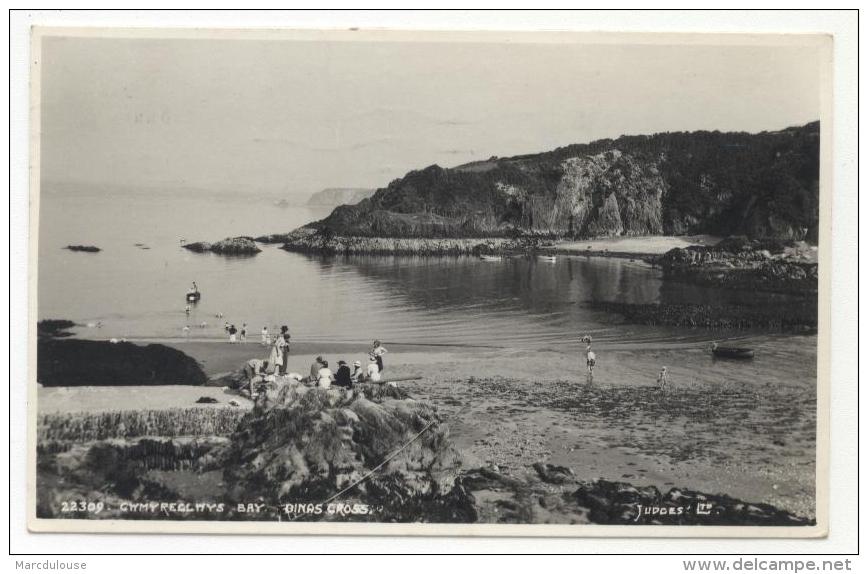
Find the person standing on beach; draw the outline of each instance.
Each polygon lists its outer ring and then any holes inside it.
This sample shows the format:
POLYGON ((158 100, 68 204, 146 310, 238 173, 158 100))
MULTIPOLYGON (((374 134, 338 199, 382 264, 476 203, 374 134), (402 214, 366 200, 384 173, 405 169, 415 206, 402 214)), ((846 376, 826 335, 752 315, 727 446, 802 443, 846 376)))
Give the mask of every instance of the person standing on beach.
POLYGON ((240 332, 240 341, 242 342, 246 342, 247 331, 247 327, 246 323, 243 323, 240 332))
POLYGON ((586 348, 586 355, 587 377, 588 383, 593 383, 593 372, 596 362, 596 357, 589 344, 586 348))
POLYGON ((282 337, 283 341, 282 350, 283 361, 282 366, 282 374, 286 374, 290 350, 290 339, 291 337, 287 331, 282 337))
POLYGON ((381 374, 384 370, 383 360, 382 356, 387 352, 386 348, 382 346, 380 340, 375 340, 373 343, 373 348, 370 354, 375 357, 379 372, 381 374))
POLYGON ((663 366, 657 378, 657 383, 660 391, 665 391, 667 386, 671 387, 668 376, 668 371, 666 366, 663 366))
POLYGON ((261 331, 261 344, 266 347, 269 343, 269 339, 268 330, 267 326, 264 326, 261 331))
POLYGON ((234 324, 231 324, 228 330, 229 336, 229 343, 232 344, 236 343, 236 336, 237 330, 234 324))
POLYGON ((282 374, 285 370, 283 350, 284 339, 277 335, 271 349, 270 360, 271 364, 275 366, 273 372, 276 375, 282 374))

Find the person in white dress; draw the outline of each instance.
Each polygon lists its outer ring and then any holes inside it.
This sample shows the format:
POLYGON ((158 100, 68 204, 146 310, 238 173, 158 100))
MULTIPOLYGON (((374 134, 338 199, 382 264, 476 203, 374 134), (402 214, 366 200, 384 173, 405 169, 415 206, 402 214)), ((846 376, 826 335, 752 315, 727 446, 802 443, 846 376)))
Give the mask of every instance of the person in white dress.
POLYGON ((331 385, 335 380, 333 372, 329 369, 327 360, 322 362, 323 367, 319 369, 318 374, 318 385, 320 388, 329 389, 331 385))
POLYGON ((282 337, 276 337, 273 346, 272 344, 269 361, 274 367, 273 373, 276 375, 281 374, 284 370, 283 351, 282 347, 285 343, 282 337))
POLYGON ((379 382, 381 379, 380 370, 377 361, 377 357, 373 355, 369 355, 369 362, 367 368, 367 381, 374 382, 379 382))

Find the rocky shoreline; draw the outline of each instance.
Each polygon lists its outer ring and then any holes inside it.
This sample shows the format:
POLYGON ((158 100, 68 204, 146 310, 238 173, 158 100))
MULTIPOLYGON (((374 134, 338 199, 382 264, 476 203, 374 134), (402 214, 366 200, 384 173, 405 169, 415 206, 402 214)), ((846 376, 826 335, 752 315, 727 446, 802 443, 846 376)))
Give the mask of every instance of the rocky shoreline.
POLYGON ((272 243, 282 242, 281 249, 292 252, 320 254, 367 255, 407 255, 426 256, 500 254, 516 252, 522 247, 516 240, 505 238, 425 238, 359 237, 334 236, 303 228, 282 236, 266 236, 272 243))
POLYGON ((666 278, 703 285, 745 290, 755 290, 796 294, 815 297, 818 291, 818 263, 807 260, 804 253, 797 255, 787 252, 792 249, 792 244, 776 241, 750 240, 743 237, 727 238, 714 246, 696 246, 672 249, 662 256, 653 259, 652 263, 660 267, 666 278))

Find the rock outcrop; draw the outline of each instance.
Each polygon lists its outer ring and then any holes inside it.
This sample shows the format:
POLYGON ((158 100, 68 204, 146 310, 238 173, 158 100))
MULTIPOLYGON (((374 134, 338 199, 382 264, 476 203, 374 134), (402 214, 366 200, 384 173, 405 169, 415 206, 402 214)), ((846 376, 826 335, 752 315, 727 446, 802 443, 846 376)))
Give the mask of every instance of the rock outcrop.
POLYGON ((818 264, 799 260, 783 253, 786 244, 775 241, 752 241, 742 237, 725 239, 713 247, 697 246, 673 249, 656 259, 654 263, 660 266, 667 278, 707 285, 719 286, 749 290, 774 291, 801 294, 816 295, 818 287, 818 264))
POLYGON ((184 244, 183 247, 187 249, 198 253, 209 252, 225 255, 253 255, 262 251, 256 244, 253 238, 241 236, 240 237, 228 238, 214 243, 204 242, 199 242, 184 244))
POLYGON ((44 386, 155 385, 203 385, 207 379, 199 364, 191 357, 176 349, 160 344, 141 346, 126 342, 113 343, 102 341, 40 337, 37 344, 37 381, 44 386))

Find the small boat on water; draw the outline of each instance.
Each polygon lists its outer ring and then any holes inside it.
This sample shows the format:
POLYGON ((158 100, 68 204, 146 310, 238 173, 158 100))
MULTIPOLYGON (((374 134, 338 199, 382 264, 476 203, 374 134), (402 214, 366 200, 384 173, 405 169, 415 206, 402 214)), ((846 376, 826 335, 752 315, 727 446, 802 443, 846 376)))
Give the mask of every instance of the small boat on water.
POLYGON ((486 261, 502 261, 503 257, 499 255, 480 255, 481 260, 486 261))
POLYGON ((193 292, 192 290, 187 292, 186 297, 186 301, 189 302, 197 302, 201 299, 201 294, 198 290, 194 291, 193 292))
POLYGON ((543 261, 549 262, 553 263, 556 262, 557 258, 555 255, 537 255, 537 258, 543 261))
POLYGON ((734 347, 720 346, 716 344, 712 344, 712 353, 716 358, 739 359, 750 359, 754 358, 754 353, 753 349, 742 347, 734 347))

